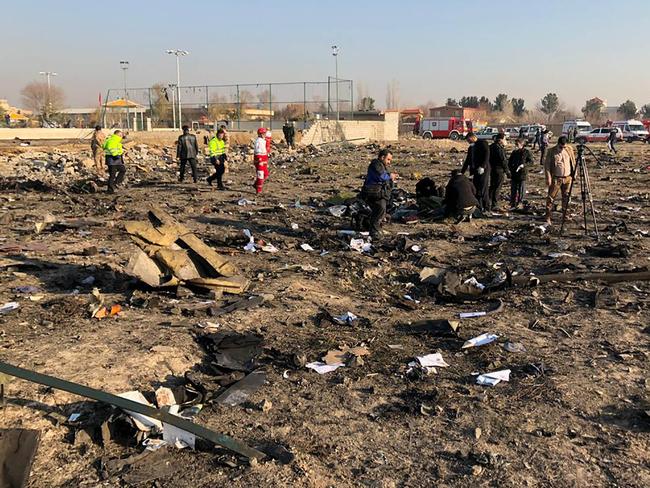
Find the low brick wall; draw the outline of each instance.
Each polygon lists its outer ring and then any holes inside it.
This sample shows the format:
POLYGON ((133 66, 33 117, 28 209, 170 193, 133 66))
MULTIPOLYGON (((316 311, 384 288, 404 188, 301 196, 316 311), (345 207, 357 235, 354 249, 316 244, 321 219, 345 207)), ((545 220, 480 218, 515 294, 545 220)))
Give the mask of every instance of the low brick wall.
POLYGON ((315 145, 346 140, 354 144, 362 144, 372 140, 387 142, 398 141, 398 112, 386 112, 384 120, 375 121, 359 120, 343 120, 339 121, 325 120, 317 120, 313 124, 303 136, 299 144, 306 145, 313 144, 315 145))

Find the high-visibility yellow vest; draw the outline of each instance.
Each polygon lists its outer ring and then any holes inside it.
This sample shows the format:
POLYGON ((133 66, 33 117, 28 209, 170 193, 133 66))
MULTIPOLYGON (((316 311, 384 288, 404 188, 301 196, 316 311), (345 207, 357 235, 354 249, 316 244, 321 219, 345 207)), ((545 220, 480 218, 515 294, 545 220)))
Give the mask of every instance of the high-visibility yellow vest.
POLYGON ((210 140, 208 144, 209 152, 209 156, 218 156, 222 155, 226 153, 226 142, 222 139, 220 139, 216 136, 210 140))
POLYGON ((111 156, 118 156, 123 154, 122 137, 116 134, 112 134, 107 137, 103 145, 103 148, 106 155, 111 156))

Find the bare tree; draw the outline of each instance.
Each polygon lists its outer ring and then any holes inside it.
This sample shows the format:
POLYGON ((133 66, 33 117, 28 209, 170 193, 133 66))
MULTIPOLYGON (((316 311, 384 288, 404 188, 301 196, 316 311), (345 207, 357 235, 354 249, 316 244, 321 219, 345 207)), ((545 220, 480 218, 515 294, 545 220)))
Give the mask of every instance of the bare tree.
POLYGON ((357 110, 363 110, 362 105, 362 101, 365 99, 369 98, 368 96, 368 92, 367 85, 363 82, 358 82, 356 83, 357 101, 357 110))
POLYGON ((387 86, 386 103, 386 109, 399 109, 399 82, 394 79, 389 82, 387 86))
POLYGON ((56 86, 51 86, 48 90, 48 84, 45 82, 39 82, 35 81, 27 84, 21 91, 23 103, 26 107, 42 116, 45 119, 49 119, 50 116, 60 111, 64 107, 65 96, 63 90, 56 86))

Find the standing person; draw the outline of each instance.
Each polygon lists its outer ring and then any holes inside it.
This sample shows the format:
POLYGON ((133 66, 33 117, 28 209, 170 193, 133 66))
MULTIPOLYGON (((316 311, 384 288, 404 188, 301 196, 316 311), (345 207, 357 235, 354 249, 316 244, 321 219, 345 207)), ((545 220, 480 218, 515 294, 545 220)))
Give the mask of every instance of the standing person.
POLYGON ((562 212, 566 212, 569 201, 569 193, 573 175, 576 167, 576 162, 574 153, 572 148, 567 145, 567 137, 562 136, 558 138, 558 144, 551 148, 546 156, 544 167, 548 192, 546 203, 546 224, 551 225, 551 219, 554 201, 560 191, 562 198, 562 212))
POLYGON ((549 130, 545 128, 540 134, 540 164, 544 166, 545 159, 545 155, 550 141, 549 130))
POLYGON ((227 144, 225 139, 226 135, 223 129, 219 129, 215 137, 210 140, 208 144, 209 150, 210 161, 215 169, 215 173, 206 179, 208 183, 211 187, 213 182, 216 178, 218 190, 224 190, 226 189, 223 183, 223 176, 225 173, 227 157, 227 144))
POLYGON ((510 155, 508 162, 511 180, 510 206, 514 209, 522 202, 525 195, 525 185, 527 174, 527 165, 532 165, 533 161, 531 152, 525 148, 525 142, 522 138, 518 138, 515 142, 515 148, 510 155))
POLYGON ((108 193, 114 193, 117 186, 123 183, 126 171, 123 158, 124 151, 122 143, 123 139, 123 135, 122 131, 118 129, 112 134, 107 137, 104 142, 103 147, 105 154, 105 160, 108 167, 109 178, 108 179, 108 193))
POLYGON ((476 190, 476 195, 479 202, 479 206, 483 212, 489 212, 491 204, 489 191, 490 179, 490 149, 487 141, 478 139, 475 133, 471 132, 466 135, 466 140, 469 144, 467 155, 460 173, 464 174, 469 168, 469 173, 472 177, 472 180, 476 190))
POLYGON ((535 151, 536 145, 540 144, 541 128, 537 128, 533 138, 533 142, 531 150, 535 151))
POLYGON ((498 200, 501 187, 505 179, 505 175, 510 176, 510 172, 508 166, 508 162, 505 150, 505 134, 500 133, 495 136, 495 141, 490 147, 489 153, 491 173, 490 176, 490 188, 489 188, 491 204, 491 209, 494 210, 498 208, 498 200))
POLYGON ((616 151, 615 145, 617 141, 618 131, 616 128, 610 130, 607 141, 607 146, 609 150, 615 154, 617 154, 617 149, 616 151))
POLYGON ((398 178, 398 174, 388 172, 391 165, 393 156, 391 151, 387 149, 383 149, 379 151, 377 158, 372 160, 368 168, 361 194, 364 201, 371 207, 372 211, 370 218, 370 235, 375 241, 381 237, 381 224, 385 217, 388 202, 392 188, 392 182, 398 178))
POLYGON ((7 128, 10 128, 11 126, 11 117, 9 113, 5 113, 4 118, 7 128))
POLYGON ((100 125, 96 125, 91 138, 91 149, 96 170, 98 174, 104 174, 104 157, 103 159, 104 152, 103 147, 106 137, 104 134, 100 125))
POLYGON ((199 151, 197 139, 195 135, 190 133, 190 128, 186 125, 182 126, 183 134, 178 138, 177 143, 176 157, 180 162, 179 182, 183 182, 185 174, 186 166, 189 162, 194 183, 198 182, 197 173, 197 158, 199 151))
POLYGON ((264 182, 269 176, 268 164, 267 141, 265 137, 267 130, 262 127, 257 130, 258 136, 254 144, 254 161, 256 172, 256 179, 253 186, 256 188, 256 193, 259 194, 262 192, 264 182))
POLYGON ((295 135, 295 128, 293 124, 287 120, 283 128, 283 133, 287 144, 290 149, 295 149, 294 139, 295 135))

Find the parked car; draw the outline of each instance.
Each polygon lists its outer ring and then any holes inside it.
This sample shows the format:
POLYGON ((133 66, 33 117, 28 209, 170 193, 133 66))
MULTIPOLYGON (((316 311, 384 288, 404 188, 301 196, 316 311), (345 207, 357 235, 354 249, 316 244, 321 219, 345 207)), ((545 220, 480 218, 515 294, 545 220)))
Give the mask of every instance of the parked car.
MULTIPOLYGON (((503 132, 498 129, 493 127, 486 127, 476 132, 477 139, 482 140, 495 140, 497 135, 501 132, 503 132)), ((506 138, 508 138, 508 134, 504 133, 506 138)))
POLYGON ((517 137, 521 136, 529 142, 533 142, 534 141, 538 131, 543 131, 547 126, 540 124, 530 124, 532 125, 527 125, 520 127, 520 131, 517 137))
POLYGON ((605 142, 608 140, 610 132, 615 129, 617 133, 617 140, 623 140, 623 134, 619 128, 601 127, 602 128, 597 128, 588 133, 577 136, 576 141, 579 142, 605 142))
POLYGON ((510 138, 515 139, 519 137, 519 127, 515 127, 511 128, 506 128, 504 129, 504 133, 510 138))

